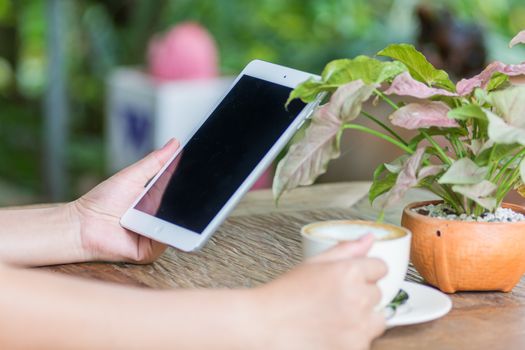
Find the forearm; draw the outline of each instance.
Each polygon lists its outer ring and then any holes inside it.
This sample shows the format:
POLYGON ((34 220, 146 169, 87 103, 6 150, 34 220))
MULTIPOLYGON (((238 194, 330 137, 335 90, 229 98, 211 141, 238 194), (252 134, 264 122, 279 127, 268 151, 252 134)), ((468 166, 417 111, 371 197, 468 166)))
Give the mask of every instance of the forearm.
POLYGON ((189 349, 247 349, 255 338, 253 334, 259 325, 254 318, 254 303, 249 290, 185 291, 157 291, 128 288, 55 276, 41 272, 0 267, 0 348, 35 349, 162 349, 166 348, 189 349))
POLYGON ((85 261, 89 259, 83 251, 80 235, 80 225, 75 216, 74 210, 70 204, 41 206, 22 208, 4 209, 0 210, 0 260, 11 264, 23 266, 36 266, 85 261))

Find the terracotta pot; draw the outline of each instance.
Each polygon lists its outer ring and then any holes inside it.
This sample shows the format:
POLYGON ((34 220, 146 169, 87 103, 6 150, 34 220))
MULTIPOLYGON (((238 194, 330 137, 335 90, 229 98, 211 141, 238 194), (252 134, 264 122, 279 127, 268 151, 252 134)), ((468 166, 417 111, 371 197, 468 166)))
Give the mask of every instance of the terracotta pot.
MULTIPOLYGON (((498 291, 509 292, 519 282, 521 277, 525 272, 525 222, 507 223, 491 223, 458 221, 433 218, 414 212, 412 208, 439 203, 438 200, 409 204, 404 210, 402 218, 402 225, 412 231, 413 235, 411 247, 411 260, 416 269, 427 282, 444 292, 451 293, 458 291, 498 291)), ((525 214, 525 208, 517 205, 508 204, 502 206, 525 214)))

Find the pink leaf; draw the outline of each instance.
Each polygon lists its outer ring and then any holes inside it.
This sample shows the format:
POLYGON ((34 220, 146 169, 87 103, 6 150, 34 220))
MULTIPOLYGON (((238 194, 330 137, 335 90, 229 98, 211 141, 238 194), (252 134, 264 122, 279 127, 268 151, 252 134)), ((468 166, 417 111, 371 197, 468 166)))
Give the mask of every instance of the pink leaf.
POLYGON ((331 98, 326 112, 331 114, 343 122, 349 122, 357 118, 361 111, 361 106, 364 101, 368 100, 374 89, 379 85, 375 84, 365 85, 362 80, 358 80, 349 83, 338 88, 331 98))
POLYGON ((520 128, 525 130, 525 86, 515 86, 502 90, 493 92, 488 95, 488 100, 495 108, 495 112, 497 111, 506 123, 512 126, 520 128))
POLYGON ((418 148, 414 154, 408 158, 398 176, 396 182, 392 188, 388 193, 383 206, 386 207, 391 205, 399 201, 405 194, 410 188, 417 186, 418 182, 417 172, 421 165, 423 157, 425 153, 425 148, 421 147, 423 148, 418 148))
POLYGON ((517 44, 521 43, 524 44, 525 44, 525 30, 522 30, 510 41, 509 46, 511 48, 517 44))
POLYGON ((517 86, 494 92, 488 95, 488 101, 496 108, 492 111, 484 110, 489 122, 488 127, 488 133, 489 139, 496 143, 508 144, 517 143, 525 146, 525 104, 522 102, 525 101, 525 86, 517 86))
POLYGON ((474 184, 478 183, 484 179, 487 175, 489 170, 488 167, 481 167, 477 165, 474 161, 469 158, 460 158, 452 163, 446 172, 442 175, 438 181, 438 183, 443 184, 454 184, 461 185, 474 184))
POLYGON ((458 94, 462 96, 469 94, 476 88, 480 87, 483 88, 487 85, 491 78, 494 73, 503 69, 504 64, 500 62, 496 61, 488 65, 482 72, 475 76, 471 78, 467 79, 463 79, 457 83, 456 88, 458 94))
POLYGON ((444 169, 444 165, 430 165, 421 169, 418 174, 418 180, 421 180, 425 178, 430 176, 434 176, 438 174, 444 169))
POLYGON ((392 124, 401 127, 411 130, 422 128, 437 127, 457 127, 458 123, 453 119, 449 118, 447 114, 450 109, 444 102, 424 101, 422 102, 409 104, 395 111, 390 117, 392 124))
POLYGON ((463 96, 470 94, 475 88, 485 88, 491 79, 493 74, 497 72, 502 73, 510 77, 515 76, 521 75, 525 74, 525 63, 513 65, 507 65, 499 61, 495 61, 487 66, 481 73, 471 78, 467 79, 463 79, 457 83, 456 88, 458 95, 463 96))
POLYGON ((425 99, 436 95, 449 96, 457 96, 457 94, 448 91, 443 89, 434 88, 430 87, 423 83, 413 79, 409 72, 403 72, 396 77, 388 89, 383 92, 388 95, 394 94, 402 96, 410 96, 415 97, 421 99, 425 99))
POLYGON ((483 207, 489 210, 493 210, 496 206, 497 200, 492 196, 498 188, 495 184, 487 180, 484 180, 476 184, 464 185, 454 185, 452 188, 453 191, 463 195, 470 199, 474 201, 483 207))
POLYGON ((312 122, 306 131, 305 136, 298 142, 293 144, 288 151, 286 155, 279 163, 277 167, 273 183, 274 198, 279 198, 284 191, 292 189, 302 185, 310 185, 321 174, 325 172, 329 161, 340 156, 339 146, 336 142, 336 137, 342 125, 342 121, 337 118, 331 113, 329 103, 317 109, 317 110, 312 118, 312 122))
POLYGON ((304 137, 299 141, 291 146, 285 157, 278 164, 273 184, 274 197, 278 199, 284 191, 293 189, 298 186, 309 185, 321 174, 325 172, 329 161, 339 156, 340 152, 336 137, 343 123, 356 118, 360 113, 362 103, 368 99, 376 86, 372 85, 365 85, 360 79, 342 86, 333 94, 329 102, 317 109, 307 130, 304 137))

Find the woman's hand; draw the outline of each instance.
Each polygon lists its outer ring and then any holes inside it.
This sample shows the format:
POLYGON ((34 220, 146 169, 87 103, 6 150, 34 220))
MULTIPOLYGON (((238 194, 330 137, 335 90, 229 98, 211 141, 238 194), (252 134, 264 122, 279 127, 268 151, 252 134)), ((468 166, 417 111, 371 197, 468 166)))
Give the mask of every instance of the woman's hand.
POLYGON ((275 281, 256 289, 216 289, 155 290, 140 288, 133 288, 84 280, 27 269, 0 268, 0 280, 2 284, 0 291, 0 342, 4 348, 100 349, 104 348, 141 349, 215 349, 220 350, 299 349, 303 350, 346 349, 361 350, 369 348, 371 341, 383 332, 385 320, 381 314, 374 312, 374 306, 381 300, 375 283, 386 271, 385 265, 379 260, 364 257, 372 242, 369 237, 356 243, 344 244, 299 266, 275 281), (31 329, 31 336, 27 336, 27 329, 31 329))
POLYGON ((164 251, 166 247, 162 244, 128 230, 120 226, 119 222, 121 217, 137 197, 144 189, 145 184, 159 171, 179 147, 178 141, 172 140, 162 148, 153 152, 143 159, 118 173, 100 184, 85 195, 71 203, 72 209, 79 221, 81 246, 85 253, 85 260, 104 261, 121 261, 137 263, 150 263, 159 257, 164 251))
POLYGON ((376 283, 386 272, 386 265, 380 260, 365 257, 373 241, 373 237, 368 236, 355 243, 344 243, 321 255, 306 262, 282 277, 256 290, 259 308, 259 319, 255 318, 251 326, 266 334, 256 338, 265 340, 258 344, 260 349, 368 349, 373 339, 384 332, 385 320, 382 314, 373 310, 379 302, 381 295, 376 283))

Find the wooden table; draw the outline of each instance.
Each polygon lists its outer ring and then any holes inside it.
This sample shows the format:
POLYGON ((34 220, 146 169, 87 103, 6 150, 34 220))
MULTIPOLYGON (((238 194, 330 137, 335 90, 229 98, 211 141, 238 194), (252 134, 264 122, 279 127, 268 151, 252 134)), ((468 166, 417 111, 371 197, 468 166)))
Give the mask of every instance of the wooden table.
MULTIPOLYGON (((290 269, 301 261, 299 228, 306 223, 319 220, 355 217, 370 218, 374 213, 365 200, 358 201, 368 193, 369 183, 357 182, 313 186, 296 190, 284 197, 278 208, 274 206, 270 191, 256 191, 248 194, 201 252, 189 254, 170 249, 154 264, 146 266, 94 263, 57 266, 49 269, 63 273, 125 284, 155 288, 226 287, 252 287, 268 281, 290 269)), ((403 350, 412 349, 525 349, 525 278, 511 293, 458 293, 452 296, 454 306, 452 311, 442 319, 423 324, 390 329, 374 343, 373 349, 403 350)), ((387 214, 388 221, 399 222, 400 206, 387 214)), ((421 277, 411 268, 406 279, 421 282, 421 277)), ((420 198, 425 196, 415 191, 411 197, 420 198)))

